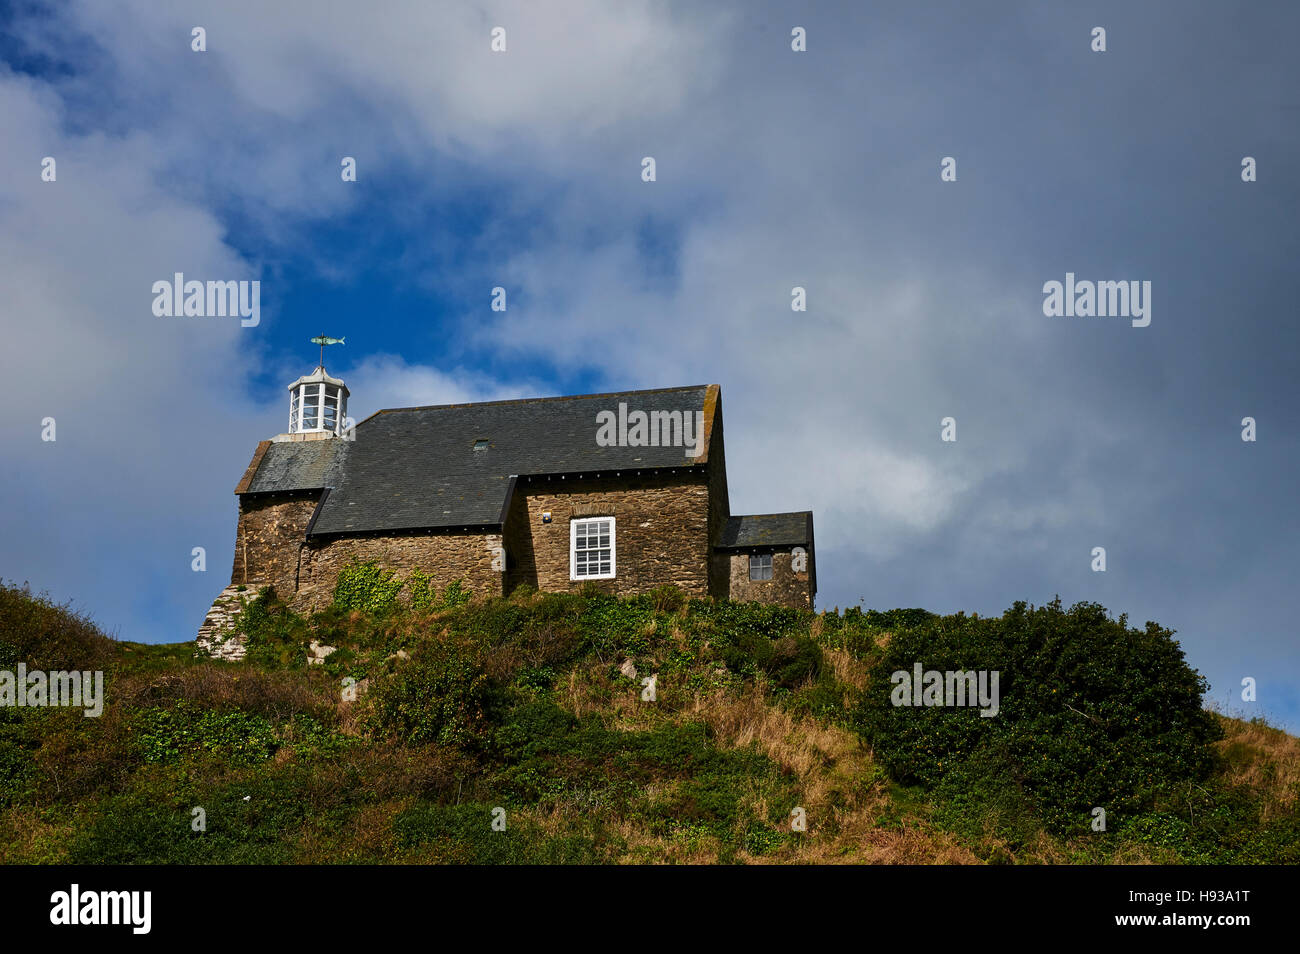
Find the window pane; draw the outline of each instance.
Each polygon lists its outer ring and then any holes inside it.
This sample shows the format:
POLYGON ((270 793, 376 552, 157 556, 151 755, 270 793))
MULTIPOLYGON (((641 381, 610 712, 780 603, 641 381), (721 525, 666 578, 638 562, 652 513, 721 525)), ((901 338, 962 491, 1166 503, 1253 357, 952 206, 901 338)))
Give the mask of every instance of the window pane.
POLYGON ((575 520, 572 525, 572 552, 573 578, 610 577, 613 573, 613 520, 609 518, 575 520))

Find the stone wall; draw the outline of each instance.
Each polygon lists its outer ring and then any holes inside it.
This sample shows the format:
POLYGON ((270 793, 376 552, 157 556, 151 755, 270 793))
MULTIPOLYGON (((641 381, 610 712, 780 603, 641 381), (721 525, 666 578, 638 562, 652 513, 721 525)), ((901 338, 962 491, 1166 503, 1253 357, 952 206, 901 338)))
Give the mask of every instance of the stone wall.
POLYGON ((319 610, 330 603, 340 570, 351 562, 374 562, 404 578, 417 568, 429 576, 439 592, 456 579, 475 595, 502 595, 504 573, 493 568, 494 548, 500 545, 500 535, 481 533, 431 533, 345 537, 312 541, 302 550, 297 593, 292 600, 293 609, 301 612, 319 610))
POLYGON ((505 544, 508 554, 507 591, 526 582, 543 591, 576 591, 585 581, 570 581, 570 520, 575 517, 612 515, 615 519, 615 578, 592 581, 607 592, 625 595, 644 593, 660 585, 673 584, 695 597, 709 596, 709 570, 711 543, 709 532, 709 492, 704 473, 688 472, 675 475, 626 475, 608 478, 519 479, 505 527, 505 544), (552 521, 544 524, 542 514, 549 510, 552 521))
POLYGON ((811 609, 813 604, 810 576, 807 571, 795 573, 792 569, 792 558, 791 549, 773 552, 773 578, 769 581, 750 581, 749 576, 749 554, 745 552, 731 552, 730 557, 730 599, 740 602, 755 601, 811 609))
POLYGON ((319 491, 280 494, 246 495, 240 497, 237 534, 231 579, 231 585, 265 584, 273 586, 280 597, 287 600, 296 592, 299 549, 304 542, 306 529, 319 499, 319 491))

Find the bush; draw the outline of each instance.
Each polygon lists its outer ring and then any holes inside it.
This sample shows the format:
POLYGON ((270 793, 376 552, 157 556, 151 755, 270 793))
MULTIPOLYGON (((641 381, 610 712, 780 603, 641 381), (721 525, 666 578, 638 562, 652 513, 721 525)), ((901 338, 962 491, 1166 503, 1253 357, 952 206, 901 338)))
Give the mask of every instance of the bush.
POLYGON ((418 647, 410 660, 372 690, 372 717, 375 728, 407 744, 436 743, 455 745, 475 743, 487 726, 494 696, 494 690, 472 647, 463 641, 449 638, 426 642, 418 647))
POLYGON ((141 711, 137 717, 137 742, 145 762, 169 763, 207 753, 225 758, 237 764, 252 764, 264 761, 274 754, 278 745, 273 725, 265 718, 238 711, 226 712, 200 709, 183 700, 171 708, 152 708, 141 711))
POLYGON ((868 610, 864 613, 859 607, 852 607, 845 611, 844 617, 846 621, 861 620, 869 625, 885 629, 905 629, 918 627, 939 618, 936 614, 919 608, 903 609, 899 608, 886 611, 868 610))
POLYGON ((820 673, 823 662, 822 649, 808 636, 786 636, 776 640, 742 631, 734 637, 733 645, 723 650, 723 659, 731 670, 742 675, 753 675, 756 671, 766 674, 776 686, 788 689, 796 688, 810 678, 814 678, 820 673))
POLYGON ((990 771, 1000 780, 997 787, 1021 793, 1022 802, 1056 831, 1083 830, 1095 805, 1115 813, 1133 813, 1150 804, 1171 784, 1206 778, 1214 763, 1210 745, 1221 733, 1212 716, 1200 707, 1206 680, 1188 666, 1170 631, 1149 622, 1143 632, 1111 619, 1098 604, 1080 603, 1065 612, 1058 601, 1036 609, 1019 601, 999 619, 967 618, 964 614, 927 620, 914 628, 897 630, 872 674, 872 681, 856 714, 856 722, 878 759, 898 781, 987 792, 990 771), (899 670, 911 673, 917 661, 927 670, 998 670, 1000 707, 996 717, 982 718, 978 708, 893 706, 890 674, 899 670))
POLYGON ((273 588, 268 587, 246 605, 238 620, 238 627, 246 637, 247 660, 269 669, 298 667, 305 665, 307 645, 311 637, 311 629, 306 621, 279 602, 273 588))
POLYGON ((74 611, 69 604, 57 605, 44 595, 34 596, 26 585, 19 587, 0 582, 0 666, 8 668, 25 661, 30 668, 46 670, 100 670, 108 668, 115 655, 115 643, 99 631, 87 615, 74 611))
POLYGON ((674 613, 679 611, 688 604, 686 595, 679 587, 672 585, 665 585, 654 588, 648 595, 655 611, 661 613, 674 613))
POLYGON ((28 795, 34 784, 31 762, 31 753, 20 742, 5 735, 0 735, 0 810, 13 803, 20 801, 28 795))

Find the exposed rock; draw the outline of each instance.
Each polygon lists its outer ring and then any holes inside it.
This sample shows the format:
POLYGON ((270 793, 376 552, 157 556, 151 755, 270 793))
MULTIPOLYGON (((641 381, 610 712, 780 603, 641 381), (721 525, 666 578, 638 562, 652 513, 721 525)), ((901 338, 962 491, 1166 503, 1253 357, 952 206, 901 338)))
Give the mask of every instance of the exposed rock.
POLYGON ((337 651, 337 647, 324 645, 313 639, 309 645, 309 654, 307 660, 308 665, 322 665, 328 656, 337 651))
POLYGON ((637 670, 631 658, 623 662, 619 671, 626 677, 634 681, 637 679, 637 670))
POLYGON ((246 637, 241 633, 236 632, 236 624, 248 601, 255 599, 257 595, 254 588, 232 584, 224 589, 214 601, 198 631, 196 642, 196 656, 204 656, 231 661, 242 660, 246 654, 246 637))

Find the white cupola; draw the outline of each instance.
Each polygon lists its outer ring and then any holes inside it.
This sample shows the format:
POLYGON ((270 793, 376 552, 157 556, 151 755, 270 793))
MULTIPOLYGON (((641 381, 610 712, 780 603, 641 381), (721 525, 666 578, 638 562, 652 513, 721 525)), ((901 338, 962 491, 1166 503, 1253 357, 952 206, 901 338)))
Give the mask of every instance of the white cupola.
POLYGON ((321 364, 312 374, 301 377, 289 385, 290 395, 289 435, 304 435, 303 439, 314 437, 339 437, 343 435, 347 412, 348 389, 343 380, 329 375, 321 364))

